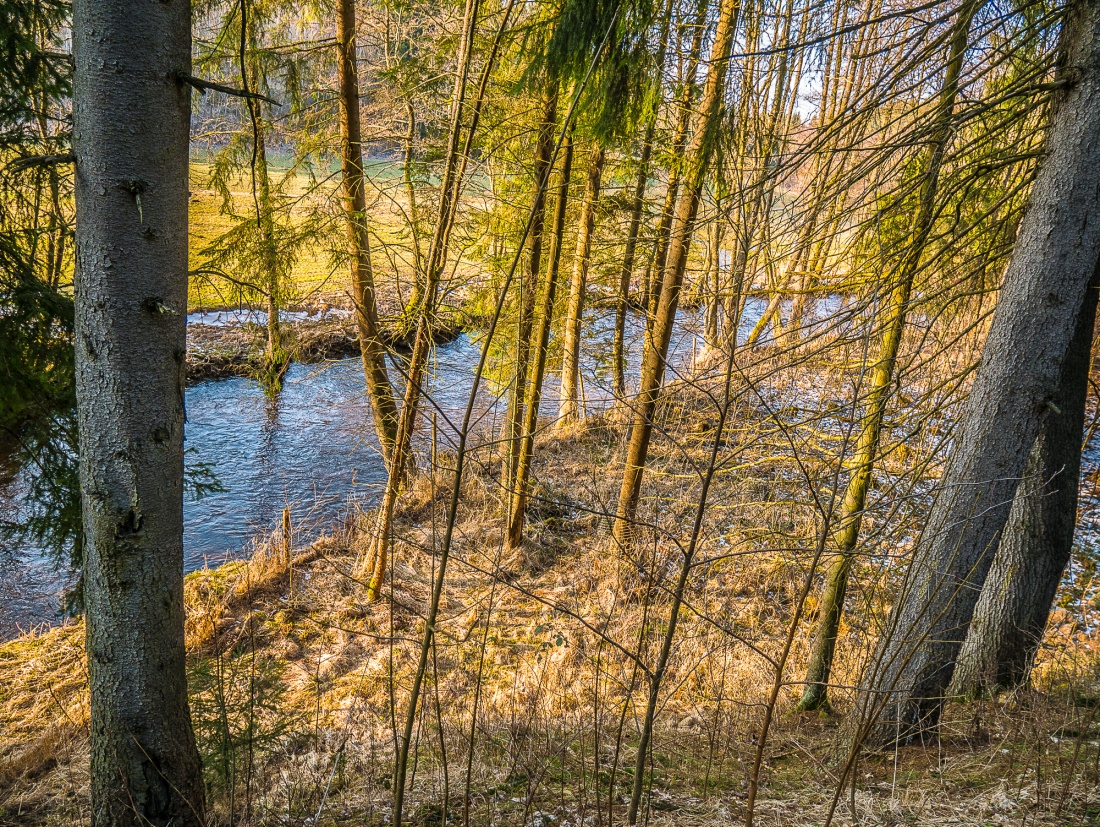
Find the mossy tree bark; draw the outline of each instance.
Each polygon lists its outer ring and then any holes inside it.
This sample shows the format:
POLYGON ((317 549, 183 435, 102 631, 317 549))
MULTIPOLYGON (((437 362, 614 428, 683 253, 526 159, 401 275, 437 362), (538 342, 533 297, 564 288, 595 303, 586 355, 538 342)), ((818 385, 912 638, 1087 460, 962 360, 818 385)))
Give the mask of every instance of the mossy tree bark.
POLYGON ((956 431, 954 448, 938 495, 887 626, 861 683, 863 737, 871 744, 915 738, 937 726, 952 673, 1009 514, 1011 502, 1044 419, 1051 413, 1100 252, 1100 222, 1091 219, 1100 212, 1100 65, 1100 0, 1078 0, 1069 7, 1063 29, 1062 82, 1056 97, 1043 160, 1034 183, 972 389, 956 431))
POLYGON ((527 261, 519 286, 514 375, 510 389, 504 431, 506 455, 502 476, 507 501, 514 492, 513 488, 519 456, 531 346, 531 339, 543 252, 546 196, 554 146, 554 134, 557 118, 558 82, 552 79, 548 85, 535 151, 534 168, 534 196, 530 231, 528 236, 527 261))
POLYGON ((934 221, 939 176, 952 131, 952 124, 961 71, 972 21, 981 0, 967 0, 954 24, 944 76, 936 107, 933 113, 924 173, 919 188, 919 204, 899 268, 893 277, 878 357, 871 371, 871 381, 852 465, 852 471, 841 506, 836 537, 837 553, 827 572, 825 587, 819 606, 819 618, 806 675, 806 687, 797 708, 811 710, 828 706, 827 690, 845 596, 867 497, 878 456, 883 419, 895 380, 895 365, 905 326, 913 285, 934 221))
POLYGON ((185 338, 187 306, 190 89, 177 79, 191 70, 191 5, 181 0, 135 5, 118 0, 76 0, 73 12, 74 93, 73 105, 76 170, 76 377, 79 418, 79 469, 85 539, 84 586, 90 701, 91 823, 97 827, 204 824, 204 797, 200 761, 191 727, 185 673, 183 586, 183 453, 185 338))
POLYGON ((725 0, 721 4, 699 108, 695 115, 692 139, 684 154, 682 191, 677 202, 675 218, 671 228, 665 271, 661 277, 661 293, 653 319, 652 334, 645 337, 639 394, 634 401, 634 418, 627 450, 613 534, 619 544, 630 545, 653 425, 653 418, 662 387, 666 360, 700 199, 711 155, 717 140, 720 106, 724 92, 730 54, 740 6, 739 0, 725 0))
POLYGON ((392 463, 397 433, 397 409, 385 361, 385 349, 380 335, 367 220, 356 53, 356 13, 354 0, 340 0, 337 17, 338 72, 340 113, 342 186, 351 269, 351 290, 355 306, 361 358, 376 431, 387 467, 392 463))

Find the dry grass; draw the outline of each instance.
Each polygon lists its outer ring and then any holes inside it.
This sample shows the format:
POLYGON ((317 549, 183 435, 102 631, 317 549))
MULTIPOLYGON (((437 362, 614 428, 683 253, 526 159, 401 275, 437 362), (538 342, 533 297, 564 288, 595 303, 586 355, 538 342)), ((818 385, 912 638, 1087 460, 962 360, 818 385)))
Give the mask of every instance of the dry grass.
MULTIPOLYGON (((678 571, 678 543, 694 513, 698 466, 714 435, 713 380, 684 381, 663 407, 664 436, 656 441, 643 512, 653 526, 635 554, 610 546, 605 528, 622 465, 623 417, 616 412, 576 430, 540 435, 534 471, 538 484, 525 546, 517 553, 504 553, 498 446, 487 440, 472 452, 420 718, 407 815, 424 824, 462 821, 468 754, 471 821, 501 825, 601 825, 624 816, 647 689, 632 655, 651 665, 668 617, 667 587, 678 571)), ((372 515, 358 514, 336 534, 289 557, 280 537, 258 542, 252 559, 189 575, 186 590, 192 708, 218 823, 246 813, 255 824, 309 824, 324 800, 321 824, 383 824, 389 813, 394 730, 403 718, 439 548, 452 458, 441 454, 435 474, 420 476, 403 498, 392 575, 380 603, 368 604, 358 578, 372 515)), ((646 799, 650 824, 739 824, 775 658, 781 649, 807 575, 821 515, 810 492, 827 501, 835 481, 837 433, 843 435, 845 374, 832 363, 805 357, 782 365, 771 359, 743 365, 716 490, 707 510, 699 571, 691 580, 660 702, 646 799)), ((854 785, 839 798, 835 824, 1087 825, 1100 819, 1097 658, 1093 616, 1067 612, 1055 616, 1032 687, 989 701, 952 705, 936 741, 861 757, 854 785)), ((0 646, 0 823, 78 823, 84 816, 87 718, 79 623, 0 646)), ((814 606, 811 598, 784 672, 777 719, 765 746, 757 825, 824 824, 837 787, 840 717, 795 714, 814 606)), ((896 574, 872 550, 899 546, 920 521, 922 488, 935 474, 936 440, 910 439, 905 459, 887 458, 880 504, 868 516, 867 543, 834 677, 842 687, 853 683, 887 609, 882 599, 896 574)), ((913 380, 914 416, 939 404, 913 380)), ((851 706, 851 693, 839 687, 833 699, 841 714, 851 706)))

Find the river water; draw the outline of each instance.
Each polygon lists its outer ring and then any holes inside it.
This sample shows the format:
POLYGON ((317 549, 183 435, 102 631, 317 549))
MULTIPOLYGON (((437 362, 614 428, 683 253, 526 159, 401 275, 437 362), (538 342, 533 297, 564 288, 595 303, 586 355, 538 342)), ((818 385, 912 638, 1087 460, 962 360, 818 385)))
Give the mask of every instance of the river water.
MULTIPOLYGON (((358 357, 317 364, 292 363, 279 396, 269 399, 254 380, 235 378, 197 383, 186 391, 185 461, 191 466, 202 463, 213 472, 224 491, 184 501, 185 570, 190 571, 248 554, 251 539, 279 525, 283 508, 290 507, 297 541, 304 542, 332 527, 353 501, 369 508, 379 495, 385 479, 358 357)), ((31 627, 58 621, 59 597, 66 583, 39 548, 0 548, 0 641, 31 627)), ((482 345, 466 334, 436 349, 428 386, 431 404, 422 406, 426 428, 435 409, 439 442, 444 447, 456 434, 447 422, 461 423, 482 345)), ((614 314, 596 310, 588 315, 582 350, 582 391, 590 414, 611 404, 610 345, 614 314)), ((701 314, 685 309, 680 315, 669 358, 671 372, 687 367, 701 342, 701 314)), ((479 391, 475 424, 482 429, 496 428, 503 411, 502 388, 487 378, 479 391)), ((30 470, 5 467, 0 456, 0 508, 19 508, 30 470)), ((631 316, 627 329, 628 375, 637 376, 644 328, 639 316, 631 316)), ((557 411, 558 376, 548 374, 541 410, 548 417, 557 411)), ((743 319, 742 336, 759 317, 763 305, 752 299, 743 319)), ((221 317, 199 321, 226 324, 235 320, 221 317)), ((391 377, 400 386, 400 373, 391 369, 391 377)))

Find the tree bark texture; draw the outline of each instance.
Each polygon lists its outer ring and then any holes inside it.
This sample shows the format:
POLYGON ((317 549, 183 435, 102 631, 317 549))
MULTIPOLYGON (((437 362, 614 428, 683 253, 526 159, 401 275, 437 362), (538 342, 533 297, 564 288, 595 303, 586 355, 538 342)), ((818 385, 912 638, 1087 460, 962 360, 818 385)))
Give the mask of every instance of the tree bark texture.
POLYGON ((1004 532, 979 599, 953 677, 949 694, 975 696, 984 692, 1013 688, 1027 681, 1060 581, 1071 556, 1075 526, 1082 445, 1097 297, 1097 282, 1095 278, 1082 310, 1053 404, 1059 412, 1050 411, 1043 421, 1015 495, 1004 532))
POLYGON ((85 537, 84 576, 89 685, 92 825, 150 825, 197 826, 204 824, 204 796, 200 762, 191 728, 185 674, 182 529, 185 325, 187 309, 189 88, 177 79, 191 72, 190 4, 184 0, 132 3, 115 0, 76 0, 73 21, 74 83, 74 152, 76 156, 76 347, 80 483, 85 537))
POLYGON ((1044 419, 1051 414, 1100 250, 1100 106, 1100 0, 1080 0, 1069 8, 1064 24, 1063 86, 1052 114, 1044 158, 1032 190, 974 382, 956 432, 954 448, 939 493, 888 624, 862 682, 866 734, 870 744, 909 739, 933 728, 938 722, 952 672, 1006 522, 1017 485, 1044 419))

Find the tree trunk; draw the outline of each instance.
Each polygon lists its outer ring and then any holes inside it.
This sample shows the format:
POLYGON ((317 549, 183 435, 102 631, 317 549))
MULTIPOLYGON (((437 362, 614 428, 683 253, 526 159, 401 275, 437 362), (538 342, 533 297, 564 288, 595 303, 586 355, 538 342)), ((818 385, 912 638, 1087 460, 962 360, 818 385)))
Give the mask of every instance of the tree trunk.
POLYGON ((916 737, 936 726, 955 663, 993 557, 992 551, 1006 524, 1012 499, 1043 419, 1050 413, 1100 251, 1100 222, 1092 220, 1100 211, 1100 80, 1100 1, 1080 0, 1070 7, 1064 25, 1065 60, 1061 77, 1069 81, 1058 94, 1047 139, 1046 153, 1034 184, 977 373, 955 437, 955 446, 938 496, 884 634, 862 681, 866 735, 872 744, 916 737))
POLYGON ((397 409, 385 361, 385 350, 380 336, 368 232, 360 118, 358 78, 356 67, 356 24, 354 0, 340 0, 337 18, 337 41, 339 48, 338 71, 340 109, 342 181, 351 269, 352 296, 355 304, 360 350, 368 394, 371 403, 375 428, 385 462, 389 466, 393 457, 397 428, 397 409))
POLYGON ((561 178, 556 201, 553 234, 553 246, 540 302, 538 322, 533 340, 536 348, 533 369, 527 394, 527 404, 519 444, 518 458, 510 505, 507 540, 509 548, 516 549, 521 545, 534 440, 537 424, 559 273, 573 154, 572 131, 564 139, 561 178))
POLYGON ((912 288, 934 222, 939 175, 949 140, 961 70, 971 24, 980 0, 967 0, 955 23, 942 85, 933 119, 927 165, 919 190, 919 206, 909 233, 909 240, 891 291, 878 359, 873 367, 871 385, 858 439, 853 469, 841 506, 836 537, 839 553, 828 571, 819 611, 819 621, 807 669, 806 688, 797 708, 804 710, 828 707, 827 690, 847 585, 864 509, 878 457, 882 423, 894 380, 894 369, 905 325, 912 288))
MULTIPOLYGON (((661 97, 659 87, 653 95, 653 103, 646 116, 646 127, 639 159, 639 164, 631 206, 631 211, 622 265, 620 275, 612 349, 613 379, 616 393, 620 398, 626 393, 625 368, 626 364, 625 333, 626 319, 630 302, 630 293, 647 184, 649 179, 651 159, 661 97)), ((663 78, 668 52, 667 48, 672 16, 672 4, 669 0, 664 9, 657 61, 657 78, 663 78)))
POLYGON ((418 320, 407 374, 402 408, 398 420, 393 459, 390 464, 386 487, 376 518, 374 539, 366 568, 369 575, 367 595, 369 601, 377 600, 387 569, 393 521, 398 494, 403 483, 418 413, 423 379, 432 342, 432 332, 439 285, 448 255, 450 234, 455 222, 458 196, 485 97, 489 74, 497 56, 502 35, 513 6, 509 5, 486 62, 464 143, 460 146, 464 103, 480 0, 467 0, 464 13, 463 34, 451 103, 448 149, 441 186, 438 212, 425 268, 425 292, 418 320))
POLYGON ((677 204, 675 221, 672 226, 665 271, 661 278, 661 292, 653 322, 653 334, 645 338, 639 395, 634 403, 635 414, 628 445, 614 528, 614 537, 621 545, 630 545, 656 407, 663 381, 665 362, 672 333, 696 215, 709 161, 716 141, 720 107, 736 23, 740 6, 739 0, 724 0, 721 5, 703 92, 695 121, 692 139, 684 154, 683 188, 677 204))
POLYGON ((420 233, 419 214, 413 170, 415 155, 416 120, 415 111, 411 101, 406 100, 405 105, 407 125, 402 169, 408 212, 407 218, 410 231, 413 260, 413 271, 414 275, 410 297, 405 307, 404 320, 405 325, 415 325, 415 321, 424 293, 424 277, 420 233))
POLYGON ((612 349, 613 380, 616 394, 623 396, 626 390, 625 371, 626 356, 625 347, 625 329, 630 300, 630 292, 642 215, 655 129, 655 120, 651 120, 647 127, 641 151, 622 266, 620 271, 612 349))
POLYGON ((183 621, 183 454, 185 330, 187 309, 189 88, 176 79, 191 68, 190 4, 180 2, 148 4, 139 12, 121 0, 76 0, 73 21, 74 85, 73 102, 76 167, 76 350, 80 480, 85 538, 84 579, 89 686, 92 825, 171 825, 198 827, 204 823, 204 792, 187 699, 183 621))
POLYGON ((557 120, 558 83, 554 79, 547 90, 543 116, 536 145, 534 169, 534 197, 530 232, 528 238, 528 260, 519 287, 514 375, 510 390, 504 433, 506 459, 502 474, 502 482, 506 492, 506 501, 512 492, 519 455, 519 441, 522 432, 531 338, 542 258, 547 186, 554 148, 554 131, 557 120))
POLYGON ((1011 506, 1007 524, 980 597, 953 675, 950 695, 977 696, 984 692, 1017 687, 1027 680, 1063 573, 1071 555, 1075 526, 1081 454, 1097 298, 1096 279, 1085 299, 1054 403, 1059 412, 1050 411, 1042 423, 1011 506))
POLYGON ((563 358, 560 391, 558 427, 568 427, 578 422, 581 418, 579 391, 580 342, 588 271, 590 266, 596 207, 600 189, 605 153, 601 144, 591 150, 584 200, 582 204, 575 259, 564 330, 563 358))
MULTIPOLYGON (((673 225, 682 174, 682 164, 674 163, 670 169, 663 207, 655 241, 654 261, 651 278, 647 278, 643 301, 647 316, 647 328, 651 328, 662 288, 660 280, 665 270, 668 253, 669 236, 673 225)), ((672 140, 673 147, 680 153, 684 150, 690 128, 697 85, 695 81, 698 71, 703 41, 706 30, 706 17, 710 0, 698 0, 696 18, 684 76, 684 86, 678 108, 677 119, 672 140)))

